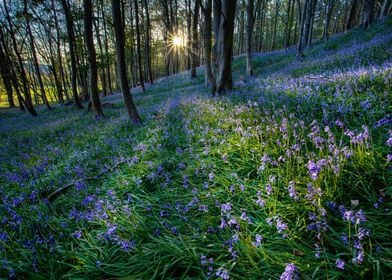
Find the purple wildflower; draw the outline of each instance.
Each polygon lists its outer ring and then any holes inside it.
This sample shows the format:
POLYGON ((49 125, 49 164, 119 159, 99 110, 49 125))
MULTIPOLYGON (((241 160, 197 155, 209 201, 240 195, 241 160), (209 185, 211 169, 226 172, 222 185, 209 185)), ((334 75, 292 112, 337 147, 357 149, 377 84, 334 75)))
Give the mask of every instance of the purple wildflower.
POLYGON ((295 189, 295 184, 292 180, 291 182, 290 180, 288 188, 289 196, 293 199, 297 200, 298 198, 297 193, 295 189))
POLYGON ((229 201, 228 203, 224 204, 221 205, 221 209, 223 213, 226 213, 232 210, 232 205, 229 201))
POLYGON ((362 264, 362 263, 364 259, 364 254, 363 250, 359 250, 357 253, 357 256, 352 259, 352 262, 355 264, 362 264))
POLYGON ((339 258, 338 258, 335 263, 337 268, 342 269, 340 270, 344 270, 345 262, 345 261, 339 258))
POLYGON ((286 224, 278 218, 276 220, 276 227, 279 233, 281 233, 285 230, 287 229, 287 224, 286 224))
POLYGON ((75 239, 80 239, 82 237, 82 233, 79 229, 79 231, 75 231, 72 235, 72 237, 77 238, 75 239))
POLYGON ((311 178, 314 180, 316 180, 320 171, 321 171, 321 168, 317 165, 318 164, 312 161, 310 159, 307 165, 308 170, 311 178))
POLYGON ((229 272, 225 269, 219 268, 217 272, 216 271, 216 276, 220 278, 220 279, 224 279, 225 280, 230 279, 229 274, 229 272))
POLYGON ((267 195, 271 195, 272 191, 272 188, 270 184, 267 184, 265 188, 267 193, 267 195))
POLYGON ((256 234, 255 239, 254 243, 253 241, 252 244, 253 246, 258 247, 262 244, 261 243, 263 240, 262 236, 260 234, 256 234))
POLYGON ((285 270, 280 277, 280 280, 290 280, 299 279, 299 273, 298 269, 296 265, 292 263, 286 265, 285 270))

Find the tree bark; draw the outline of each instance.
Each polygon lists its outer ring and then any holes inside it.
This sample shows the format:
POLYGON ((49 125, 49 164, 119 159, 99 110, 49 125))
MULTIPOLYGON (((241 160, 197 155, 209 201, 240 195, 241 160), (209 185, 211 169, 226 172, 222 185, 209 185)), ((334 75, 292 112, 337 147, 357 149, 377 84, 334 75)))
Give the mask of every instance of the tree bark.
POLYGON ((300 0, 297 0, 298 12, 299 21, 298 19, 299 25, 299 34, 298 39, 297 58, 299 60, 303 60, 304 55, 303 54, 303 50, 304 34, 305 14, 308 8, 309 2, 312 0, 305 0, 304 7, 301 7, 301 3, 300 0))
POLYGON ((8 103, 9 103, 9 107, 12 108, 16 107, 13 98, 13 92, 10 75, 11 75, 10 71, 6 62, 5 51, 4 53, 2 45, 0 42, 0 71, 4 86, 6 90, 8 103))
POLYGON ((219 24, 218 33, 214 36, 218 36, 217 45, 217 53, 218 69, 216 79, 215 93, 221 94, 231 90, 233 85, 232 74, 232 66, 233 44, 233 38, 234 24, 235 14, 236 0, 222 0, 219 6, 214 4, 214 16, 220 17, 219 24))
POLYGON ((66 22, 66 26, 68 37, 69 50, 69 54, 71 62, 71 79, 72 91, 74 106, 79 109, 83 108, 82 104, 78 96, 77 87, 77 67, 75 53, 75 39, 73 19, 71 14, 70 13, 68 5, 67 0, 61 0, 62 6, 64 11, 66 22))
POLYGON ((112 13, 116 47, 117 61, 118 72, 120 77, 120 83, 126 109, 129 116, 133 123, 139 123, 140 119, 135 105, 132 98, 127 79, 126 66, 125 62, 124 39, 124 31, 122 23, 121 13, 120 0, 112 0, 112 13))
POLYGON ((199 8, 199 1, 201 0, 195 0, 195 4, 194 9, 192 21, 192 46, 191 67, 191 78, 196 78, 196 71, 198 56, 198 28, 199 8))
POLYGON ((26 22, 27 31, 29 38, 32 57, 36 76, 37 76, 38 83, 40 90, 41 97, 45 104, 48 109, 50 110, 52 109, 48 101, 44 87, 39 65, 36 51, 35 46, 34 37, 31 30, 30 21, 30 14, 28 13, 27 0, 24 0, 24 14, 26 22))
POLYGON ((372 23, 374 18, 373 13, 375 4, 375 0, 363 0, 363 4, 362 17, 361 26, 363 29, 367 29, 372 23))
POLYGON ((140 36, 140 28, 139 15, 138 0, 134 0, 135 10, 136 31, 137 55, 138 68, 139 80, 141 88, 143 92, 145 91, 144 80, 142 66, 142 60, 140 36))
POLYGON ((204 7, 202 5, 202 10, 204 15, 204 19, 205 23, 204 28, 204 44, 205 51, 204 49, 205 55, 204 57, 205 61, 205 85, 208 86, 212 86, 214 80, 212 74, 211 58, 212 54, 212 0, 207 0, 204 7))
POLYGON ((325 6, 324 15, 325 21, 323 29, 322 40, 324 41, 329 40, 329 32, 328 32, 330 24, 332 14, 335 3, 335 1, 333 0, 328 0, 325 6))
POLYGON ((358 4, 358 0, 352 0, 351 5, 347 18, 345 25, 345 31, 347 32, 349 30, 353 27, 353 23, 355 15, 357 10, 358 4))
POLYGON ((380 12, 380 16, 378 17, 381 19, 387 16, 391 9, 391 5, 392 1, 390 0, 384 0, 384 2, 382 8, 380 12))
POLYGON ((144 0, 144 6, 146 14, 146 28, 145 35, 146 33, 145 48, 145 57, 146 61, 147 71, 148 80, 150 84, 153 84, 153 77, 151 61, 151 27, 149 9, 147 0, 144 0))
POLYGON ((103 117, 103 112, 101 106, 100 99, 98 91, 98 75, 96 57, 96 53, 94 45, 93 30, 93 13, 92 0, 84 0, 84 22, 85 40, 87 48, 88 61, 89 67, 89 82, 91 101, 92 105, 93 113, 95 117, 103 117))
MULTIPOLYGON (((9 25, 9 30, 7 30, 11 38, 12 43, 14 51, 16 55, 19 66, 20 79, 21 79, 23 89, 24 99, 23 104, 24 106, 32 116, 36 116, 38 115, 34 107, 31 97, 28 85, 27 77, 24 66, 24 62, 23 61, 20 53, 18 49, 18 46, 13 28, 13 25, 10 16, 9 11, 6 4, 6 1, 4 1, 4 9, 6 14, 6 18, 9 25)), ((0 29, 0 34, 2 42, 4 42, 4 37, 3 32, 1 26, 0 29)), ((20 101, 22 100, 21 98, 20 101)))
POLYGON ((247 12, 246 43, 246 47, 247 51, 246 56, 246 68, 247 76, 252 76, 253 74, 252 61, 252 39, 254 20, 254 0, 247 0, 247 6, 246 8, 247 12))

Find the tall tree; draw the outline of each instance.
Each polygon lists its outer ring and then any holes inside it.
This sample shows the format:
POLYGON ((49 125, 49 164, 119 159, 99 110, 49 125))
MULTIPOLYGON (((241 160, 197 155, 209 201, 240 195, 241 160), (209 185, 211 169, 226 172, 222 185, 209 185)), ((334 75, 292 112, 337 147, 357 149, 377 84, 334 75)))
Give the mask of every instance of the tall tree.
POLYGON ((93 112, 95 117, 99 117, 103 116, 103 112, 101 106, 98 90, 98 75, 96 57, 96 53, 94 45, 93 28, 93 13, 92 0, 84 0, 84 18, 85 40, 87 48, 89 69, 89 83, 91 100, 93 112))
POLYGON ((207 0, 204 5, 201 1, 201 8, 204 15, 204 56, 205 62, 204 60, 205 66, 205 84, 206 86, 211 85, 213 85, 214 81, 214 78, 212 74, 211 58, 212 52, 212 0, 207 0))
POLYGON ((33 60, 33 63, 39 86, 42 100, 43 100, 46 107, 50 110, 52 109, 48 101, 44 87, 42 78, 36 50, 35 45, 35 40, 31 30, 30 19, 31 15, 28 12, 28 7, 27 0, 24 0, 24 15, 26 22, 27 32, 29 37, 31 52, 33 60))
MULTIPOLYGON (((25 68, 21 53, 19 50, 14 29, 9 10, 7 6, 7 1, 3 1, 6 18, 8 23, 8 27, 7 31, 10 37, 11 37, 12 45, 15 54, 17 58, 18 65, 20 77, 22 85, 24 100, 23 105, 32 116, 36 116, 38 115, 35 109, 32 101, 29 87, 25 68)), ((1 26, 0 28, 0 36, 3 43, 4 41, 4 36, 1 26)))
POLYGON ((324 25, 323 29, 322 40, 328 40, 329 38, 329 28, 333 11, 335 3, 335 0, 327 0, 324 4, 324 25))
POLYGON ((247 13, 247 17, 246 38, 246 51, 247 49, 246 56, 246 71, 248 76, 252 76, 253 75, 252 62, 252 41, 253 27, 255 18, 254 13, 254 0, 247 0, 247 8, 246 6, 247 13))
POLYGON ((301 0, 297 0, 297 5, 298 13, 299 21, 298 19, 299 25, 299 34, 298 41, 297 54, 297 58, 298 60, 302 60, 304 55, 303 56, 304 40, 304 34, 305 16, 306 12, 308 9, 309 2, 313 0, 305 0, 304 2, 303 8, 301 4, 301 0))
POLYGON ((140 119, 135 105, 132 98, 127 79, 126 66, 125 60, 124 41, 124 31, 122 22, 122 18, 120 0, 112 0, 112 9, 113 25, 115 34, 115 38, 117 59, 117 63, 118 71, 120 78, 120 83, 125 105, 128 114, 133 123, 139 123, 140 119))
POLYGON ((236 0, 215 0, 214 7, 214 23, 215 25, 214 30, 218 33, 214 35, 217 39, 215 42, 217 67, 216 76, 216 83, 213 91, 220 94, 231 90, 233 85, 232 72, 233 41, 234 24, 236 0))
POLYGON ((191 67, 191 78, 196 78, 196 71, 198 56, 198 26, 199 14, 200 0, 195 0, 195 4, 193 13, 192 28, 192 46, 191 67))
POLYGON ((367 29, 372 23, 374 19, 374 15, 373 14, 374 12, 375 0, 363 0, 363 5, 362 16, 361 25, 363 29, 367 29))
POLYGON ((146 20, 145 27, 146 25, 145 31, 146 35, 145 36, 145 57, 146 61, 147 73, 148 80, 150 84, 153 84, 153 74, 151 62, 151 30, 152 26, 151 25, 149 9, 148 2, 147 0, 143 0, 146 18, 146 20))
POLYGON ((71 63, 71 77, 72 91, 74 106, 79 109, 83 108, 82 104, 78 96, 77 85, 77 65, 75 53, 76 43, 75 38, 73 18, 70 12, 69 6, 67 2, 67 0, 61 0, 62 5, 66 21, 66 26, 68 37, 69 54, 71 63))
POLYGON ((392 7, 391 3, 392 5, 392 0, 384 0, 384 2, 381 9, 379 18, 381 19, 385 17, 391 12, 392 7))
POLYGON ((143 92, 145 91, 144 80, 142 66, 142 58, 141 49, 140 28, 139 15, 138 0, 134 0, 135 12, 136 30, 137 56, 139 80, 141 88, 143 92))
POLYGON ((7 95, 7 99, 9 104, 9 107, 12 108, 16 107, 13 98, 13 91, 10 76, 11 76, 10 71, 6 62, 6 57, 1 42, 0 43, 0 72, 7 95))
POLYGON ((345 24, 345 30, 346 32, 352 28, 353 24, 353 23, 357 9, 359 0, 352 0, 351 3, 350 7, 345 24))

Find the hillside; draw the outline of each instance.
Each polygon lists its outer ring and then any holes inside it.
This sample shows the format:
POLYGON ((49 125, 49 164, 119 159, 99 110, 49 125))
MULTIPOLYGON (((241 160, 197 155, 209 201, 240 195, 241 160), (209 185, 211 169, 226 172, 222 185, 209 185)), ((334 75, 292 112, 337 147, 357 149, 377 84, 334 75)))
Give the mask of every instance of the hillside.
POLYGON ((291 279, 374 279, 392 279, 391 213, 392 177, 392 17, 366 31, 358 30, 338 35, 323 43, 316 42, 305 54, 305 61, 295 61, 295 48, 254 55, 255 78, 245 79, 244 57, 237 57, 234 62, 235 90, 226 96, 212 98, 204 85, 203 68, 198 68, 198 79, 190 80, 188 72, 163 79, 148 88, 147 92, 133 94, 143 120, 141 126, 130 126, 120 94, 105 97, 103 102, 113 103, 113 107, 104 107, 105 118, 96 120, 85 110, 78 111, 68 106, 58 107, 52 112, 39 108, 39 116, 34 118, 16 111, 0 109, 0 195, 1 199, 0 250, 1 257, 0 276, 18 279, 208 279, 291 279))

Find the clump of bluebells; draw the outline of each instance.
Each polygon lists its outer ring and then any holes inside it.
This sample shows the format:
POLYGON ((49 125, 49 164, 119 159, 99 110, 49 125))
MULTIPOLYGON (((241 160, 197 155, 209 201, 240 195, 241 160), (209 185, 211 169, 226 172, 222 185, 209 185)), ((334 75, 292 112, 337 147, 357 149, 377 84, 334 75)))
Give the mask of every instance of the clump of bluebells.
MULTIPOLYGON (((118 108, 111 109, 103 122, 93 122, 81 113, 62 108, 40 122, 10 114, 7 121, 18 119, 14 128, 1 119, 0 124, 8 134, 0 134, 4 146, 0 146, 0 222, 0 278, 31 278, 46 277, 93 278, 100 277, 150 279, 155 278, 259 279, 266 275, 275 279, 330 278, 381 278, 392 270, 390 259, 391 201, 390 181, 392 133, 391 99, 392 69, 390 60, 377 66, 361 66, 359 62, 350 68, 297 77, 286 75, 302 67, 294 62, 273 75, 246 83, 226 97, 211 99, 199 80, 188 82, 183 74, 162 81, 142 96, 134 96, 146 121, 143 127, 130 128, 125 117, 118 108), (73 181, 73 186, 54 199, 47 200, 49 192, 73 181)), ((282 62, 287 53, 281 51, 254 57, 265 68, 273 61, 282 62)), ((373 46, 385 43, 389 37, 382 35, 366 44, 373 46)), ((325 64, 335 58, 317 58, 310 56, 313 64, 325 64)), ((364 51, 362 47, 355 45, 356 50, 364 51)))

